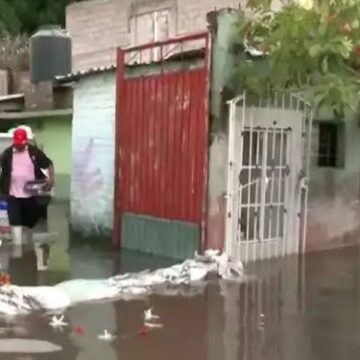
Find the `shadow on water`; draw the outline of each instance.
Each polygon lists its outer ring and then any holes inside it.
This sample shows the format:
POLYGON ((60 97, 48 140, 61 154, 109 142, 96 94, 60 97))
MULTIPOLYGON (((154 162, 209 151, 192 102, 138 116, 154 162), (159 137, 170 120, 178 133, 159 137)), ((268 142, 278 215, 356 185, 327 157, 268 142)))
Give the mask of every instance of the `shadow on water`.
MULTIPOLYGON (((144 301, 119 301, 75 306, 66 311, 66 321, 70 323, 63 333, 49 328, 49 319, 40 315, 22 318, 12 322, 3 320, 0 325, 0 339, 19 338, 44 340, 61 347, 61 351, 43 354, 35 354, 36 345, 29 343, 23 357, 13 354, 0 352, 0 359, 19 359, 136 360, 140 359, 155 360, 199 359, 210 360, 319 360, 360 359, 360 253, 358 247, 308 255, 303 261, 295 257, 256 264, 246 267, 247 276, 243 283, 210 282, 203 294, 192 297, 170 297, 152 296, 144 301), (164 327, 153 331, 144 336, 138 334, 143 322, 143 311, 151 305, 160 317, 164 327), (96 339, 105 329, 117 334, 116 338, 110 343, 96 339), (73 331, 80 328, 85 331, 73 331)), ((56 278, 50 274, 63 274, 62 280, 70 278, 105 278, 119 273, 170 266, 173 261, 126 251, 114 253, 109 250, 76 244, 70 247, 64 243, 52 246, 48 271, 36 271, 36 254, 30 252, 20 260, 9 262, 9 268, 13 281, 27 285, 54 283, 56 278)))

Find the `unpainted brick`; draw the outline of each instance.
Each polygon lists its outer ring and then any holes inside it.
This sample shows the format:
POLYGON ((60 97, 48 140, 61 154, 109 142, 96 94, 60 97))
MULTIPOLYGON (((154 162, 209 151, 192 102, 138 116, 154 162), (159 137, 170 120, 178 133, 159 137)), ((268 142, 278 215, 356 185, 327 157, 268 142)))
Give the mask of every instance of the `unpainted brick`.
MULTIPOLYGON (((129 12, 131 0, 92 0, 68 5, 66 12, 66 19, 67 27, 72 38, 73 46, 73 70, 82 70, 89 66, 105 66, 109 65, 109 60, 115 62, 115 55, 109 56, 109 48, 126 47, 130 45, 131 34, 129 32, 129 12), (92 59, 86 59, 87 56, 92 59)), ((177 0, 177 13, 175 35, 182 35, 205 30, 207 27, 206 14, 216 8, 218 9, 228 7, 238 8, 240 0, 200 0, 196 1, 192 0, 177 0)))

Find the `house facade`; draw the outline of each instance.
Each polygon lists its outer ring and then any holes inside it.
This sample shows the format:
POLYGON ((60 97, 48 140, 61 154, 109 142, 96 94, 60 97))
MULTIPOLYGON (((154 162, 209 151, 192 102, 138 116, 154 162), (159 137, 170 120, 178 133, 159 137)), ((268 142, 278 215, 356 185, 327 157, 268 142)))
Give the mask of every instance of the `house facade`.
MULTIPOLYGON (((192 227, 187 223, 168 227, 170 219, 153 217, 134 218, 131 206, 126 217, 126 226, 119 230, 121 237, 126 236, 125 246, 163 255, 177 256, 169 252, 179 248, 179 241, 169 245, 168 252, 163 253, 166 242, 157 241, 161 238, 191 239, 188 248, 179 250, 182 257, 200 246, 210 248, 225 248, 228 198, 229 150, 229 101, 240 95, 238 85, 234 84, 234 70, 236 66, 236 54, 233 49, 233 28, 237 17, 238 1, 228 0, 220 6, 229 8, 215 12, 216 5, 214 0, 196 2, 160 0, 156 1, 135 1, 93 0, 70 5, 67 9, 67 26, 73 41, 73 74, 63 81, 75 81, 74 96, 72 186, 72 224, 83 233, 96 233, 110 237, 113 229, 114 189, 120 177, 114 170, 122 171, 117 158, 123 148, 115 142, 116 125, 121 119, 115 120, 116 106, 120 102, 115 88, 119 75, 115 70, 118 47, 126 48, 141 44, 159 42, 186 34, 200 32, 210 28, 212 34, 210 100, 206 115, 209 122, 207 131, 208 149, 206 155, 206 196, 202 199, 206 207, 206 218, 202 219, 201 229, 192 227), (134 235, 137 241, 128 241, 134 235)), ((357 243, 359 234, 359 187, 360 165, 353 154, 360 145, 357 139, 360 129, 354 116, 349 115, 347 119, 334 119, 333 114, 322 112, 314 114, 312 132, 301 133, 302 112, 296 111, 282 113, 298 119, 296 142, 307 136, 312 145, 309 149, 299 144, 301 155, 296 158, 300 165, 291 181, 298 204, 292 210, 291 220, 293 235, 298 238, 286 253, 325 249, 357 243), (301 156, 310 156, 310 165, 305 174, 310 183, 301 182, 300 175, 305 168, 301 156)), ((283 204, 265 204, 264 211, 281 211, 283 204)), ((130 72, 130 67, 124 78, 140 75, 130 72)), ((275 228, 283 226, 283 220, 277 220, 275 228)), ((286 233, 279 230, 282 238, 286 240, 286 233)), ((285 126, 279 133, 285 134, 285 126)), ((248 210, 252 206, 249 197, 248 210)))
MULTIPOLYGON (((74 80, 74 111, 72 137, 72 175, 71 192, 72 196, 71 219, 73 229, 83 234, 95 233, 106 237, 111 236, 112 231, 113 201, 113 192, 115 140, 115 109, 116 105, 115 86, 115 71, 109 71, 116 63, 117 47, 121 48, 163 40, 189 34, 206 31, 207 27, 207 14, 220 5, 214 0, 204 0, 197 2, 186 0, 129 1, 109 0, 92 0, 68 5, 66 12, 66 26, 72 39, 73 75, 62 81, 68 82, 74 80), (88 177, 93 177, 89 174, 98 174, 94 187, 82 186, 88 177), (93 155, 87 155, 89 145, 93 155), (85 197, 87 204, 82 203, 85 197), (86 161, 79 160, 86 157, 86 161)), ((239 7, 239 0, 227 0, 222 2, 221 7, 239 7)), ((199 242, 199 232, 191 227, 189 236, 199 242)), ((158 236, 156 231, 154 237, 158 236)))
MULTIPOLYGON (((299 175, 294 192, 307 195, 299 197, 298 215, 294 216, 293 224, 297 222, 297 229, 300 233, 298 243, 299 247, 295 247, 293 252, 326 250, 346 246, 359 244, 359 222, 360 208, 359 204, 360 164, 357 156, 360 145, 360 131, 358 114, 349 112, 341 119, 336 117, 333 112, 326 109, 304 112, 304 106, 300 106, 305 119, 300 136, 307 145, 298 147, 299 156, 309 159, 308 164, 302 163, 302 168, 300 173, 304 172, 304 182, 299 175), (312 127, 307 123, 312 119, 312 127)), ((242 95, 233 77, 238 54, 233 52, 233 27, 238 15, 234 10, 222 10, 215 17, 217 30, 213 38, 212 77, 212 94, 220 94, 220 96, 212 96, 211 105, 210 155, 209 172, 208 241, 209 247, 218 247, 224 244, 222 235, 226 232, 226 222, 228 218, 228 177, 223 177, 225 164, 229 167, 224 173, 229 173, 230 162, 229 155, 229 102, 242 95)), ((246 222, 239 225, 239 240, 247 237, 246 232, 254 224, 246 221, 246 209, 241 218, 246 222)), ((282 99, 278 98, 277 104, 268 106, 261 125, 264 126, 274 107, 282 106, 282 99)), ((294 131, 296 113, 287 113, 287 117, 291 120, 289 126, 294 131)), ((254 205, 254 200, 246 195, 240 202, 248 202, 248 205, 254 205)), ((242 118, 242 104, 239 100, 240 112, 236 113, 236 121, 242 118)), ((267 172, 264 177, 265 183, 272 184, 271 178, 267 172)), ((242 149, 243 153, 249 153, 250 142, 242 149)), ((252 245, 247 246, 244 240, 246 250, 252 253, 252 245)), ((292 171, 292 163, 288 162, 290 175, 292 171)), ((239 138, 238 143, 247 144, 239 138)), ((267 233, 266 224, 262 231, 267 233)), ((238 152, 233 160, 239 157, 238 152)), ((279 121, 279 113, 275 119, 279 121)), ((270 200, 264 199, 265 204, 270 200)), ((266 150, 271 154, 271 149, 266 150)))
POLYGON ((360 235, 360 166, 358 155, 360 144, 360 130, 358 114, 348 112, 342 120, 327 111, 319 111, 314 118, 311 154, 311 167, 309 193, 309 204, 307 238, 307 251, 332 249, 339 247, 358 244, 360 235))

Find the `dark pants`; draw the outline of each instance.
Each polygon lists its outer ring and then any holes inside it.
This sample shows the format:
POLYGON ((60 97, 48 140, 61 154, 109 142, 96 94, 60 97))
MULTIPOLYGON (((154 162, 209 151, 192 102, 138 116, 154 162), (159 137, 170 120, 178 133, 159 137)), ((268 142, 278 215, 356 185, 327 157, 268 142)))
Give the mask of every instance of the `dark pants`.
POLYGON ((41 216, 42 212, 35 198, 34 197, 28 198, 17 198, 10 196, 8 199, 7 210, 9 222, 10 226, 20 226, 27 227, 31 229, 35 227, 41 216))

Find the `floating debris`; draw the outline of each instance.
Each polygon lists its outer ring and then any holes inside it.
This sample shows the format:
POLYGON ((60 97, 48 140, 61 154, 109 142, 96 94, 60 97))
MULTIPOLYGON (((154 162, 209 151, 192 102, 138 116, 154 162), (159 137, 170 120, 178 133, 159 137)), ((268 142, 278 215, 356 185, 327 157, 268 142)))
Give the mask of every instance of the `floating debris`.
POLYGON ((160 329, 164 327, 163 324, 159 323, 151 322, 145 322, 144 325, 146 327, 149 329, 160 329))
POLYGON ((149 327, 145 325, 141 325, 143 326, 139 329, 138 334, 141 336, 147 336, 149 333, 149 327))
POLYGON ((157 321, 161 318, 157 315, 154 315, 153 312, 153 308, 150 308, 144 311, 144 318, 145 322, 150 322, 157 321))
POLYGON ((68 323, 64 322, 64 315, 58 316, 60 317, 53 316, 50 323, 49 324, 52 328, 61 329, 62 331, 63 327, 69 326, 68 325, 68 323))
POLYGON ((104 341, 109 341, 107 342, 113 341, 116 337, 116 336, 112 334, 106 329, 105 329, 103 334, 98 335, 98 339, 104 341))
POLYGON ((86 332, 86 330, 84 326, 82 325, 75 325, 73 330, 76 335, 80 336, 84 336, 86 332))
POLYGON ((0 286, 6 286, 10 284, 10 278, 9 274, 5 273, 1 273, 3 274, 0 274, 0 286))
POLYGON ((144 326, 148 328, 149 329, 158 329, 163 328, 163 324, 159 323, 160 317, 160 316, 153 314, 153 308, 150 308, 144 311, 144 326))

